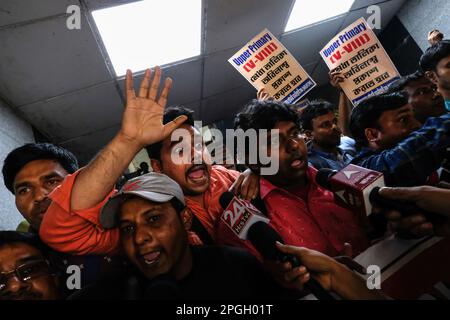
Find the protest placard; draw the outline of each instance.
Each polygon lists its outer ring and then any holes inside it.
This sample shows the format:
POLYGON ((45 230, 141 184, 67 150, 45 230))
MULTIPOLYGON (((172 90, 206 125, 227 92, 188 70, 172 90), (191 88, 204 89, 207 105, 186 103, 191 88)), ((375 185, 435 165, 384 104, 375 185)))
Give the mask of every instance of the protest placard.
POLYGON ((313 88, 315 87, 315 83, 287 49, 273 36, 271 32, 265 29, 228 60, 257 90, 264 88, 268 94, 276 100, 288 103, 294 103, 299 100, 313 88))
POLYGON ((320 52, 320 54, 330 70, 335 70, 340 72, 344 78, 341 87, 351 102, 356 106, 363 100, 372 96, 385 92, 389 85, 399 77, 399 73, 379 41, 375 34, 368 25, 364 18, 360 18, 335 36, 320 52))

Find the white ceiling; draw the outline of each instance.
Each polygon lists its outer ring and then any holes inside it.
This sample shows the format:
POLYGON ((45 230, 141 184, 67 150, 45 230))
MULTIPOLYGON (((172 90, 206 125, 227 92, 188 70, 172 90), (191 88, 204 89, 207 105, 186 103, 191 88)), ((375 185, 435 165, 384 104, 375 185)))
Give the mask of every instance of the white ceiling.
MULTIPOLYGON (((90 14, 92 10, 129 2, 133 0, 0 0, 0 97, 52 141, 61 144, 76 153, 82 163, 90 159, 118 130, 123 106, 123 78, 116 78, 90 14), (79 4, 83 11, 81 30, 67 30, 66 25, 66 7, 72 4, 79 4)), ((169 104, 184 104, 194 109, 197 117, 206 124, 230 117, 255 95, 255 89, 226 61, 240 48, 255 35, 266 27, 284 43, 319 85, 327 83, 327 69, 318 52, 337 32, 361 16, 367 17, 366 7, 377 3, 381 8, 382 27, 386 26, 406 0, 356 0, 350 12, 332 19, 284 34, 283 31, 293 4, 293 0, 203 0, 203 32, 202 55, 191 59, 163 66, 163 74, 174 78, 174 86, 169 99, 169 104)), ((142 72, 135 76, 136 87, 142 78, 142 72)))

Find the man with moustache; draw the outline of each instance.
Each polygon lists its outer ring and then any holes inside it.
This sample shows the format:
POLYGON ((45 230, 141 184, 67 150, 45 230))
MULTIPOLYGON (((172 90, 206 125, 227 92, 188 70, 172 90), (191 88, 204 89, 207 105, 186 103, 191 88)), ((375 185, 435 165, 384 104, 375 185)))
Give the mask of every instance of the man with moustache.
MULTIPOLYGON (((299 115, 293 106, 274 101, 251 100, 235 118, 235 128, 244 130, 253 129, 279 130, 279 145, 274 154, 272 150, 267 150, 271 157, 278 157, 279 169, 275 175, 261 175, 262 164, 253 164, 247 162, 247 166, 256 174, 260 175, 260 190, 259 195, 263 202, 271 224, 286 242, 295 245, 302 246, 333 256, 341 254, 346 250, 346 243, 351 244, 354 253, 346 252, 354 257, 368 247, 368 239, 366 235, 367 220, 363 217, 359 217, 350 211, 335 204, 333 194, 314 183, 317 170, 312 167, 308 166, 308 158, 307 149, 300 132, 299 115)), ((245 160, 249 159, 248 147, 246 149, 245 160)), ((260 146, 266 144, 259 141, 260 146)), ((271 140, 270 133, 267 140, 271 140)), ((257 139, 262 139, 261 134, 257 139)))
POLYGON ((244 197, 252 198, 256 195, 255 186, 255 178, 248 179, 249 173, 244 173, 245 179, 238 179, 239 173, 220 166, 211 166, 210 157, 203 142, 197 143, 195 138, 201 134, 193 125, 192 113, 183 108, 175 108, 164 110, 172 82, 170 78, 165 79, 164 87, 158 96, 158 92, 161 75, 161 69, 156 67, 153 78, 149 68, 146 72, 137 96, 133 87, 132 73, 128 69, 126 77, 126 86, 127 104, 124 112, 121 129, 113 139, 87 166, 67 177, 61 187, 52 194, 53 204, 49 209, 40 231, 41 238, 50 246, 59 251, 75 254, 104 254, 117 250, 119 241, 119 233, 118 229, 104 230, 98 220, 100 209, 110 197, 117 192, 114 188, 115 182, 140 150, 150 145, 157 144, 157 148, 151 146, 152 152, 158 149, 158 155, 151 154, 153 170, 166 173, 181 186, 186 196, 189 209, 193 212, 193 232, 189 233, 190 244, 212 243, 216 242, 216 225, 223 210, 219 203, 219 196, 228 189, 236 187, 244 197), (178 140, 172 142, 171 135, 177 127, 178 140), (173 162, 175 158, 180 159, 180 163, 173 162))
MULTIPOLYGON (((52 204, 52 192, 59 187, 67 176, 78 170, 78 163, 76 157, 66 149, 50 143, 29 143, 13 150, 5 158, 2 170, 5 185, 15 197, 15 203, 19 212, 25 219, 28 225, 28 231, 37 235, 41 228, 42 222, 52 204)), ((99 275, 112 272, 121 267, 121 260, 114 256, 74 256, 53 252, 51 254, 55 262, 54 264, 58 271, 67 276, 66 269, 69 265, 84 266, 81 275, 81 286, 96 280, 99 275)), ((53 233, 58 235, 58 229, 53 233)), ((114 252, 109 250, 108 254, 114 252)))
POLYGON ((336 170, 340 170, 346 166, 354 157, 353 153, 340 148, 342 132, 338 124, 338 120, 334 112, 333 106, 329 103, 325 101, 312 101, 301 111, 300 121, 302 128, 310 141, 308 145, 308 160, 316 169, 327 168, 336 170))
POLYGON ((15 149, 8 154, 4 161, 2 172, 5 186, 15 197, 16 206, 19 212, 29 224, 29 231, 37 233, 39 229, 44 215, 51 201, 49 195, 64 179, 67 175, 75 172, 78 168, 78 162, 74 155, 69 151, 61 147, 48 143, 29 143, 15 149))

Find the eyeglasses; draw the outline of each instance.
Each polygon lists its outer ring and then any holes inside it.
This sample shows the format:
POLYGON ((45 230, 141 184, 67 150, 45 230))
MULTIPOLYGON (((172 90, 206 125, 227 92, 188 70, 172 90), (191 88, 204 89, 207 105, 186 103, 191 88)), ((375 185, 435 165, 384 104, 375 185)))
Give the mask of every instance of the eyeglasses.
POLYGON ((34 278, 50 274, 50 269, 49 264, 47 260, 38 260, 29 262, 19 266, 15 269, 7 272, 0 272, 0 294, 7 286, 8 280, 14 275, 22 282, 26 282, 34 278))

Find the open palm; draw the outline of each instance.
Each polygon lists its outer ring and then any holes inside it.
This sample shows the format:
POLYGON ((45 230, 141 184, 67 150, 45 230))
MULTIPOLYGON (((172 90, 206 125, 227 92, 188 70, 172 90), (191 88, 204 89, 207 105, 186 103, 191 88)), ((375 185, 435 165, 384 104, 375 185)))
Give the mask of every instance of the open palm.
POLYGON ((161 141, 170 135, 172 131, 182 124, 186 120, 186 116, 181 116, 163 126, 163 117, 164 109, 167 103, 167 98, 173 81, 169 77, 165 81, 164 86, 158 98, 158 96, 161 74, 161 69, 156 66, 152 81, 150 68, 146 70, 144 78, 141 83, 138 95, 136 96, 133 84, 132 72, 127 69, 126 80, 126 94, 127 102, 122 121, 121 131, 123 135, 144 147, 145 146, 161 141))

